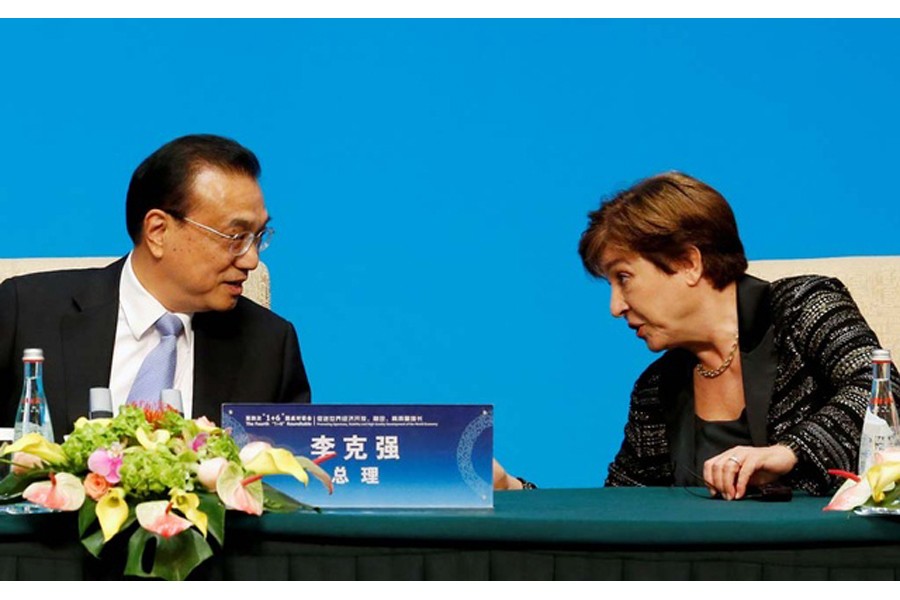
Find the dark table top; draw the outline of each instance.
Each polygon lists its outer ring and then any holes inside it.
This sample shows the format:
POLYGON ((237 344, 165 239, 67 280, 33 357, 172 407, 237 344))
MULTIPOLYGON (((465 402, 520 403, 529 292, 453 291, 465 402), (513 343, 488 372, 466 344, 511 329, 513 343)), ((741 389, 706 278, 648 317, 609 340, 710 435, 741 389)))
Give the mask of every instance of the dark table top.
POLYGON ((422 539, 473 542, 526 542, 542 544, 627 546, 662 545, 848 543, 894 542, 900 539, 900 519, 889 517, 861 517, 851 513, 821 511, 829 499, 796 493, 790 502, 771 503, 748 500, 729 502, 709 498, 705 489, 661 488, 602 488, 598 489, 554 489, 496 493, 494 510, 394 511, 338 511, 269 515, 258 522, 242 522, 238 526, 254 527, 270 535, 295 535, 358 539, 362 538, 404 540, 422 539))
MULTIPOLYGON (((900 538, 900 519, 893 517, 863 517, 850 513, 821 511, 829 499, 797 493, 789 503, 768 503, 750 500, 727 502, 708 498, 704 489, 662 488, 604 488, 596 489, 551 489, 496 493, 494 510, 328 510, 318 513, 266 514, 260 518, 229 513, 228 530, 259 534, 271 539, 288 538, 354 540, 376 540, 381 544, 425 539, 438 543, 525 543, 532 545, 656 547, 665 546, 816 544, 820 543, 865 544, 896 543, 900 538)), ((0 515, 0 540, 33 535, 67 519, 75 523, 75 515, 52 514, 33 516, 0 515)))

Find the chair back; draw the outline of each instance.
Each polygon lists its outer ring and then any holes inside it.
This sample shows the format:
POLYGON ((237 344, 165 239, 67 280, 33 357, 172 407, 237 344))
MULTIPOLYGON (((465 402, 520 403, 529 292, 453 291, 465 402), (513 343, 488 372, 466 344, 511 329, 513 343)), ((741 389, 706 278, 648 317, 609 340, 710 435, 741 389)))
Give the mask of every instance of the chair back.
POLYGON ((877 336, 882 346, 892 350, 895 363, 900 364, 900 256, 864 256, 858 257, 770 260, 750 261, 748 273, 769 281, 796 275, 820 275, 838 278, 846 285, 866 320, 877 336))
MULTIPOLYGON (((106 266, 119 259, 116 257, 74 257, 72 258, 22 258, 0 259, 0 281, 14 276, 31 273, 57 270, 102 267, 106 266)), ((257 268, 249 273, 249 277, 243 288, 243 295, 264 307, 271 308, 270 276, 267 268, 261 261, 257 268)))

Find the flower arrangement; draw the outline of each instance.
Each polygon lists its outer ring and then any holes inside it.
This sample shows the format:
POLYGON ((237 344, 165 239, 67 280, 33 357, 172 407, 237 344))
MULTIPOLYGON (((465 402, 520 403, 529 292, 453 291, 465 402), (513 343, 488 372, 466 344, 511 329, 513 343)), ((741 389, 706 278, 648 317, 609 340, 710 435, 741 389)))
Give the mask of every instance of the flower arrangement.
POLYGON ((863 507, 900 510, 900 488, 897 484, 900 479, 900 448, 892 448, 875 453, 873 465, 861 476, 840 470, 829 470, 830 474, 845 478, 846 480, 823 510, 830 511, 848 511, 863 507))
POLYGON ((187 420, 171 409, 160 410, 153 406, 125 405, 114 419, 79 419, 63 445, 55 444, 34 432, 0 448, 0 457, 12 465, 10 474, 0 482, 0 502, 28 501, 56 511, 79 511, 78 526, 83 546, 98 559, 106 543, 121 533, 131 532, 124 574, 180 581, 211 555, 210 536, 221 546, 224 542, 225 512, 230 509, 260 516, 264 510, 286 512, 307 507, 260 481, 265 474, 289 474, 307 485, 309 471, 332 492, 331 477, 315 462, 262 442, 252 442, 240 450, 228 432, 205 418, 187 420))

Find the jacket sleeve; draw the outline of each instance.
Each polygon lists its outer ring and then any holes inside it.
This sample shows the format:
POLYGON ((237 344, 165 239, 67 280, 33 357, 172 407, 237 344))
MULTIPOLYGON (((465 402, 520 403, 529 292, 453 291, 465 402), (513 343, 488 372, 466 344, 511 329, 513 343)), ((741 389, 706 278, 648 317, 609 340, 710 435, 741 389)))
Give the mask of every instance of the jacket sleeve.
POLYGON ((614 460, 610 465, 605 485, 610 487, 633 486, 668 486, 673 483, 671 469, 666 425, 660 400, 659 387, 660 376, 657 362, 650 366, 638 379, 633 388, 627 422, 624 429, 624 440, 614 460))
POLYGON ((17 316, 18 312, 16 283, 14 279, 8 279, 0 283, 0 424, 13 424, 17 407, 16 396, 18 392, 16 367, 21 368, 14 355, 17 316))
POLYGON ((291 403, 311 403, 311 390, 301 355, 297 334, 294 326, 288 323, 288 329, 285 335, 283 353, 281 392, 280 402, 291 403))
MULTIPOLYGON (((879 346, 877 338, 866 322, 845 286, 838 279, 819 277, 805 277, 778 302, 792 307, 787 313, 789 321, 784 324, 793 332, 785 342, 793 347, 778 350, 795 352, 800 359, 796 373, 789 374, 796 378, 797 397, 790 402, 798 412, 805 411, 806 415, 774 440, 791 448, 798 457, 798 463, 789 477, 812 494, 827 494, 837 481, 827 473, 828 468, 856 472, 861 429, 871 384, 871 351, 879 346), (802 377, 812 377, 819 392, 813 398, 812 386, 803 382, 802 377)), ((900 389, 897 369, 892 368, 895 394, 900 389)))

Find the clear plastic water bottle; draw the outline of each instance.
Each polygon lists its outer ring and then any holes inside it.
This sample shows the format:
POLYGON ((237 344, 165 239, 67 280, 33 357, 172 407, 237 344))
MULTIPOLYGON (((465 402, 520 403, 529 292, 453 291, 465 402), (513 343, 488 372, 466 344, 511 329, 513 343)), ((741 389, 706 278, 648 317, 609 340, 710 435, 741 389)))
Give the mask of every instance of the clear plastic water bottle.
POLYGON ((893 447, 900 446, 900 422, 892 393, 891 378, 891 355, 889 350, 875 349, 872 355, 872 369, 873 377, 868 408, 866 412, 862 429, 859 462, 859 474, 865 473, 873 464, 875 453, 893 447))
POLYGON ((40 434, 49 441, 55 441, 47 400, 43 389, 42 370, 44 358, 42 349, 32 349, 24 349, 23 359, 24 369, 24 377, 23 388, 14 426, 14 440, 18 439, 29 433, 35 432, 40 434))

